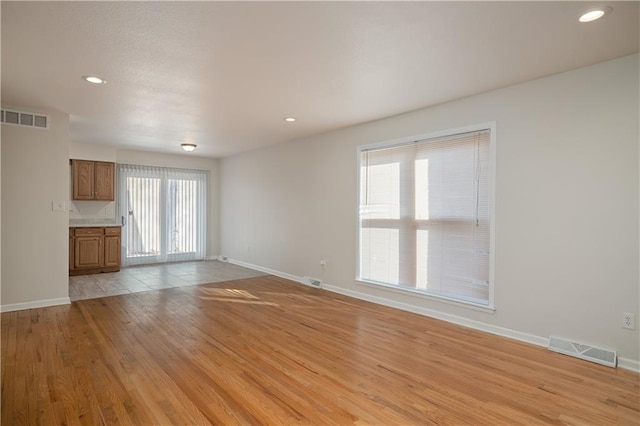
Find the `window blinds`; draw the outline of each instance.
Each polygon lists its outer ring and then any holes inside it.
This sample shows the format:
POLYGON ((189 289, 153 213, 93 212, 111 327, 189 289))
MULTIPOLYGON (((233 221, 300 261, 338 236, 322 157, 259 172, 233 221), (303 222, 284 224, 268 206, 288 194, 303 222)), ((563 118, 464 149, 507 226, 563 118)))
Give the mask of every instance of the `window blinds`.
POLYGON ((394 146, 361 150, 360 191, 360 279, 487 305, 489 301, 490 190, 489 157, 490 130, 474 132, 394 146))
POLYGON ((122 266, 150 263, 204 259, 206 254, 206 192, 208 176, 205 171, 118 164, 119 203, 120 213, 124 217, 122 266))

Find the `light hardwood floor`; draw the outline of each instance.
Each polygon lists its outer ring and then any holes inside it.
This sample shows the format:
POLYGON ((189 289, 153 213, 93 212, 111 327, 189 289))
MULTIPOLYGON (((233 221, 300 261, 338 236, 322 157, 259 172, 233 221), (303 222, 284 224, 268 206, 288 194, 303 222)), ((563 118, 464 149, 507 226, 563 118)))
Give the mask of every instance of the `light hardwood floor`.
POLYGON ((468 424, 478 425, 555 424, 640 424, 639 375, 570 358, 545 349, 312 288, 270 276, 265 276, 212 284, 174 288, 74 302, 66 306, 2 313, 2 425, 44 424, 178 424, 368 424, 389 425, 468 424))

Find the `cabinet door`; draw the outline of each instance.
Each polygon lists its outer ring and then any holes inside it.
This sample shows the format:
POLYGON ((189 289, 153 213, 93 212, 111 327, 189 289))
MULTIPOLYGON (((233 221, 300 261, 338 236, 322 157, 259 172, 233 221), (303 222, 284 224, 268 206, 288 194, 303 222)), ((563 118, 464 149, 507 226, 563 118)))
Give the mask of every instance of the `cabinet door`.
POLYGON ((75 269, 90 268, 98 268, 102 266, 104 255, 102 242, 104 237, 100 236, 75 236, 74 253, 74 265, 75 269))
POLYGON ((120 241, 120 236, 105 236, 104 239, 105 243, 104 252, 104 267, 119 267, 120 265, 121 246, 120 241))
POLYGON ((73 200, 90 200, 94 199, 94 186, 95 172, 94 167, 95 163, 92 161, 76 160, 72 160, 73 190, 73 200))
POLYGON ((94 195, 96 200, 110 201, 114 201, 115 190, 114 192, 115 184, 115 164, 107 162, 95 162, 95 191, 94 195))
POLYGON ((68 260, 69 266, 69 270, 73 270, 74 268, 74 248, 73 233, 73 229, 69 229, 69 262, 68 260))

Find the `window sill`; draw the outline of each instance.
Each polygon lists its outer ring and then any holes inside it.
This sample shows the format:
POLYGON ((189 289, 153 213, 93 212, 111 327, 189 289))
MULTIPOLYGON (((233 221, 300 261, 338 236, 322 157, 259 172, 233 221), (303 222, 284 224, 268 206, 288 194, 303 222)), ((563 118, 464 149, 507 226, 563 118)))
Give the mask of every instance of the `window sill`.
POLYGON ((355 282, 360 285, 384 290, 399 294, 416 296, 422 299, 464 308, 487 313, 493 314, 496 310, 494 306, 481 305, 481 304, 446 297, 433 294, 429 294, 407 288, 402 288, 391 285, 371 281, 367 281, 357 278, 356 277, 355 282))

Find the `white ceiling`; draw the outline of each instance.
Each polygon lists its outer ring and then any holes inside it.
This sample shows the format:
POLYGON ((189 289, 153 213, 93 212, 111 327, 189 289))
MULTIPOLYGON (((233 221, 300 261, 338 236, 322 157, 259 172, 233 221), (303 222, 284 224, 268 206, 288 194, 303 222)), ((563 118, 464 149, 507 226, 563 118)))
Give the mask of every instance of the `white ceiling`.
POLYGON ((179 153, 181 141, 197 143, 195 155, 219 157, 414 110, 466 96, 639 52, 639 2, 606 2, 614 11, 604 19, 586 25, 576 21, 580 12, 603 2, 34 2, 2 2, 2 104, 8 106, 27 108, 36 112, 58 110, 70 114, 70 141, 114 145, 131 149, 179 153), (91 85, 81 80, 82 75, 96 74, 108 80, 106 85, 91 85), (296 123, 284 123, 286 116, 298 117, 296 123))

